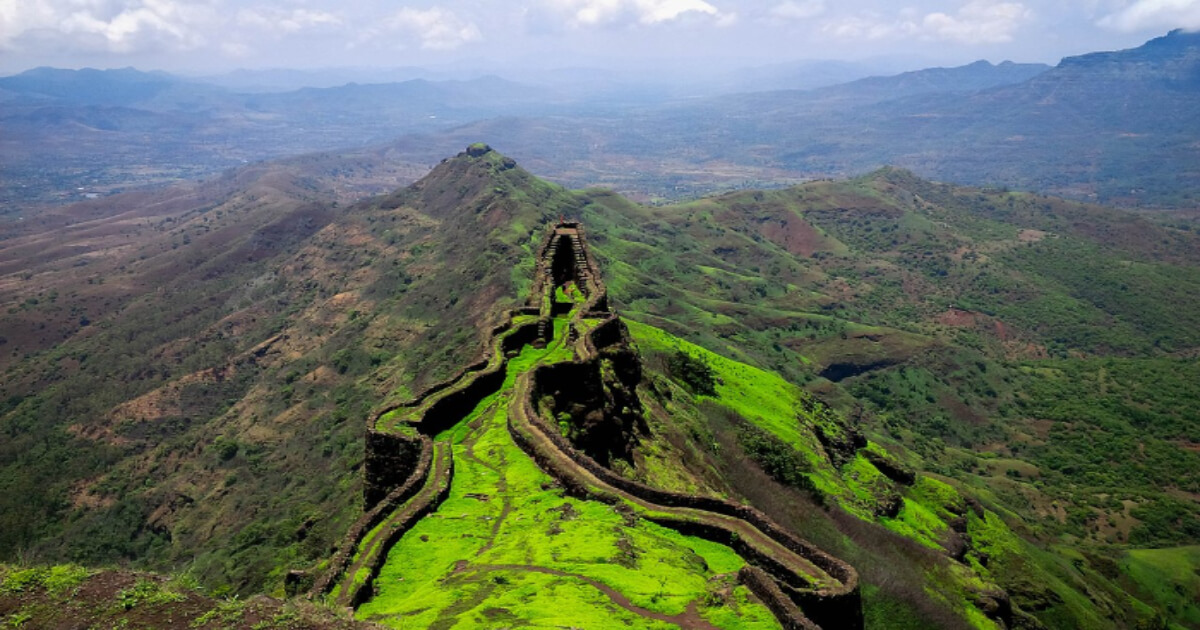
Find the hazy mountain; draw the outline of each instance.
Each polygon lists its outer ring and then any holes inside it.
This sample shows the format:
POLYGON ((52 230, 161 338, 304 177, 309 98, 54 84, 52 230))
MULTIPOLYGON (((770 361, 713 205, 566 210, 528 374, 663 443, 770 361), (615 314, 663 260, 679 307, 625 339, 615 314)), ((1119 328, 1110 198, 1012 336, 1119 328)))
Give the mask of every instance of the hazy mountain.
POLYGON ((427 139, 448 146, 482 136, 528 163, 547 163, 547 175, 573 185, 601 184, 654 197, 670 197, 712 190, 717 180, 723 187, 860 173, 892 163, 925 175, 953 181, 1051 191, 1077 198, 1109 200, 1125 205, 1188 207, 1200 192, 1193 174, 1200 168, 1195 124, 1200 106, 1194 80, 1199 36, 1177 31, 1137 49, 1066 59, 1050 71, 1033 66, 975 64, 957 69, 923 71, 810 91, 789 91, 733 95, 640 108, 607 116, 521 121, 482 121, 427 139))
POLYGON ((150 99, 182 81, 164 73, 146 73, 130 68, 114 70, 99 70, 88 68, 77 70, 69 70, 41 67, 13 76, 0 78, 0 88, 25 97, 94 105, 133 105, 150 99))
POLYGON ((698 98, 709 90, 668 83, 645 85, 623 75, 571 69, 549 75, 547 84, 517 83, 495 77, 451 81, 411 80, 398 83, 365 83, 264 94, 235 94, 212 86, 131 71, 65 73, 43 69, 3 80, 0 90, 5 106, 0 116, 0 199, 6 209, 194 177, 251 161, 332 148, 396 141, 392 150, 409 151, 408 161, 427 161, 482 137, 563 184, 611 186, 644 199, 673 199, 744 186, 776 186, 816 177, 843 176, 894 163, 945 180, 1047 191, 1083 199, 1109 200, 1124 205, 1187 207, 1196 196, 1195 130, 1188 123, 1196 117, 1196 34, 1174 32, 1136 49, 1069 58, 1048 71, 1037 65, 980 62, 958 68, 930 69, 813 90, 787 90, 698 98))
POLYGON ((229 90, 241 93, 288 92, 306 88, 331 88, 353 83, 365 84, 386 83, 398 83, 415 79, 438 80, 450 80, 462 78, 457 76, 443 76, 439 73, 422 68, 356 68, 296 69, 279 68, 269 69, 240 69, 225 74, 195 77, 196 81, 216 85, 229 90))
POLYGON ((237 94, 209 85, 130 69, 114 71, 40 69, 0 80, 6 106, 0 114, 0 174, 0 199, 8 212, 36 203, 76 200, 87 194, 108 194, 130 187, 174 181, 212 173, 248 162, 327 149, 382 143, 405 134, 432 131, 503 114, 540 115, 559 110, 561 97, 549 91, 489 76, 467 81, 434 82, 420 79, 388 84, 354 84, 270 94, 237 94))
POLYGON ((950 68, 932 68, 908 72, 891 76, 875 76, 816 91, 814 97, 821 100, 841 98, 854 101, 882 101, 929 93, 938 94, 968 93, 1001 86, 1021 83, 1045 72, 1051 67, 1043 64, 1019 64, 1007 61, 995 65, 983 60, 963 66, 950 68))
POLYGON ((161 72, 144 72, 131 68, 114 70, 37 68, 14 76, 0 78, 0 88, 12 94, 10 101, 21 101, 17 105, 42 105, 96 107, 126 107, 157 111, 193 110, 231 105, 230 100, 223 90, 189 81, 161 72))

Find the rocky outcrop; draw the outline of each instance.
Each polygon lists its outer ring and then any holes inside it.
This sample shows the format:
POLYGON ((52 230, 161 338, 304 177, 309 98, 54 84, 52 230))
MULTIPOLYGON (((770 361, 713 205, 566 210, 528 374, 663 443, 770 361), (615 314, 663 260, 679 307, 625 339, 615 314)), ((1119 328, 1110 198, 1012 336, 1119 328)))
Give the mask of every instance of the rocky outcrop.
POLYGON ((394 490, 402 486, 414 476, 424 445, 419 441, 407 436, 369 431, 366 438, 364 469, 364 508, 369 512, 394 490))

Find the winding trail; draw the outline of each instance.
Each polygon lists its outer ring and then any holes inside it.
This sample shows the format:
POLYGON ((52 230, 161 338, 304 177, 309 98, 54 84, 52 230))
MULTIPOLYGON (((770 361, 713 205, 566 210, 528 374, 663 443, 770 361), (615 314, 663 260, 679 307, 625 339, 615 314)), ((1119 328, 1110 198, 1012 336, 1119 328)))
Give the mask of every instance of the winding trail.
MULTIPOLYGON (((502 451, 494 454, 499 460, 499 465, 491 465, 475 455, 474 449, 480 437, 480 432, 484 424, 484 418, 488 415, 494 414, 501 400, 492 402, 477 418, 468 425, 469 431, 463 442, 464 448, 462 457, 496 473, 498 477, 495 496, 499 496, 502 502, 502 507, 499 515, 493 522, 490 536, 485 544, 475 553, 476 557, 481 556, 492 548, 500 531, 512 509, 512 500, 508 493, 508 484, 505 472, 507 460, 502 451)), ((502 392, 499 397, 506 398, 506 394, 502 392)))
POLYGON ((685 612, 675 615, 668 615, 636 606, 625 596, 608 585, 583 575, 540 566, 524 565, 507 565, 465 564, 455 568, 456 572, 494 572, 503 571, 537 573, 578 580, 587 584, 605 594, 617 606, 645 618, 675 624, 682 628, 700 630, 721 630, 699 615, 696 601, 689 602, 685 612))

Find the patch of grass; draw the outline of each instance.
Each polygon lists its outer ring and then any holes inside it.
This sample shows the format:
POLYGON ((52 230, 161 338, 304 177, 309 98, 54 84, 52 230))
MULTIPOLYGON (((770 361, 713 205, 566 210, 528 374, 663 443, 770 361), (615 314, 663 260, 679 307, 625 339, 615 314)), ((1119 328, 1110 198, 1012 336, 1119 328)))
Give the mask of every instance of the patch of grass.
POLYGON ((86 579, 92 575, 91 571, 83 567, 75 565, 55 565, 48 570, 42 581, 43 584, 49 593, 56 596, 67 594, 78 588, 86 579))
POLYGON ((164 587, 161 583, 152 579, 139 578, 134 585, 117 593, 116 598, 117 606, 122 610, 129 610, 142 605, 158 605, 183 601, 187 596, 164 587))
POLYGON ((1144 601, 1165 614, 1172 621, 1190 626, 1200 625, 1200 545, 1165 549, 1146 549, 1130 550, 1119 564, 1120 568, 1134 584, 1138 593, 1144 595, 1144 601))
POLYGON ((214 622, 227 626, 235 624, 241 620, 245 613, 246 602, 240 600, 236 598, 231 598, 220 602, 213 608, 194 619, 189 626, 193 628, 199 628, 214 622))
POLYGON ((46 568, 14 568, 10 570, 3 576, 3 580, 0 584, 0 592, 11 594, 29 592, 41 586, 47 574, 46 568))

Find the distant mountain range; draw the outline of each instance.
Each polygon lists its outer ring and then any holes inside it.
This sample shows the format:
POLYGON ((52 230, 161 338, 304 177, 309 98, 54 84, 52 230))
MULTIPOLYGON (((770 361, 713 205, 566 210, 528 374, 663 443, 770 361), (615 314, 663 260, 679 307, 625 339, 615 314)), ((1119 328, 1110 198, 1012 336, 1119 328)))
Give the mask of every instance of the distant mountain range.
MULTIPOLYGON (((654 92, 585 70, 555 74, 550 88, 491 76, 463 81, 412 79, 398 83, 356 84, 268 93, 237 93, 214 85, 130 69, 65 71, 43 68, 0 80, 0 200, 8 209, 204 175, 245 162, 338 148, 389 143, 388 158, 429 165, 465 144, 485 139, 551 179, 573 186, 606 185, 641 199, 673 199, 750 185, 775 186, 808 179, 853 174, 892 164, 941 180, 1028 189, 1131 206, 1191 207, 1200 193, 1200 141, 1194 121, 1200 119, 1200 35, 1176 31, 1136 49, 1071 57, 1056 65, 978 62, 957 68, 933 68, 819 88, 751 92, 699 98, 675 98, 669 89, 654 92)), ((854 67, 799 65, 764 69, 759 86, 819 84, 834 76, 854 76, 854 67)), ((723 85, 748 90, 754 73, 723 85)))
POLYGON ((510 122, 481 122, 452 133, 447 148, 470 138, 484 138, 528 162, 556 162, 561 143, 574 143, 578 150, 558 171, 546 172, 573 185, 598 184, 668 196, 677 188, 701 193, 700 181, 732 170, 755 182, 786 172, 797 178, 850 175, 889 164, 907 167, 923 175, 949 181, 1023 188, 1135 206, 1189 207, 1200 194, 1200 130, 1194 122, 1200 119, 1200 35, 1176 31, 1136 49, 1064 59, 1057 67, 977 64, 950 70, 934 69, 815 90, 756 93, 692 101, 610 117, 566 121, 538 120, 523 128, 510 122), (620 162, 637 161, 641 174, 633 175, 609 167, 620 162), (664 170, 645 172, 657 161, 668 164, 664 170))

